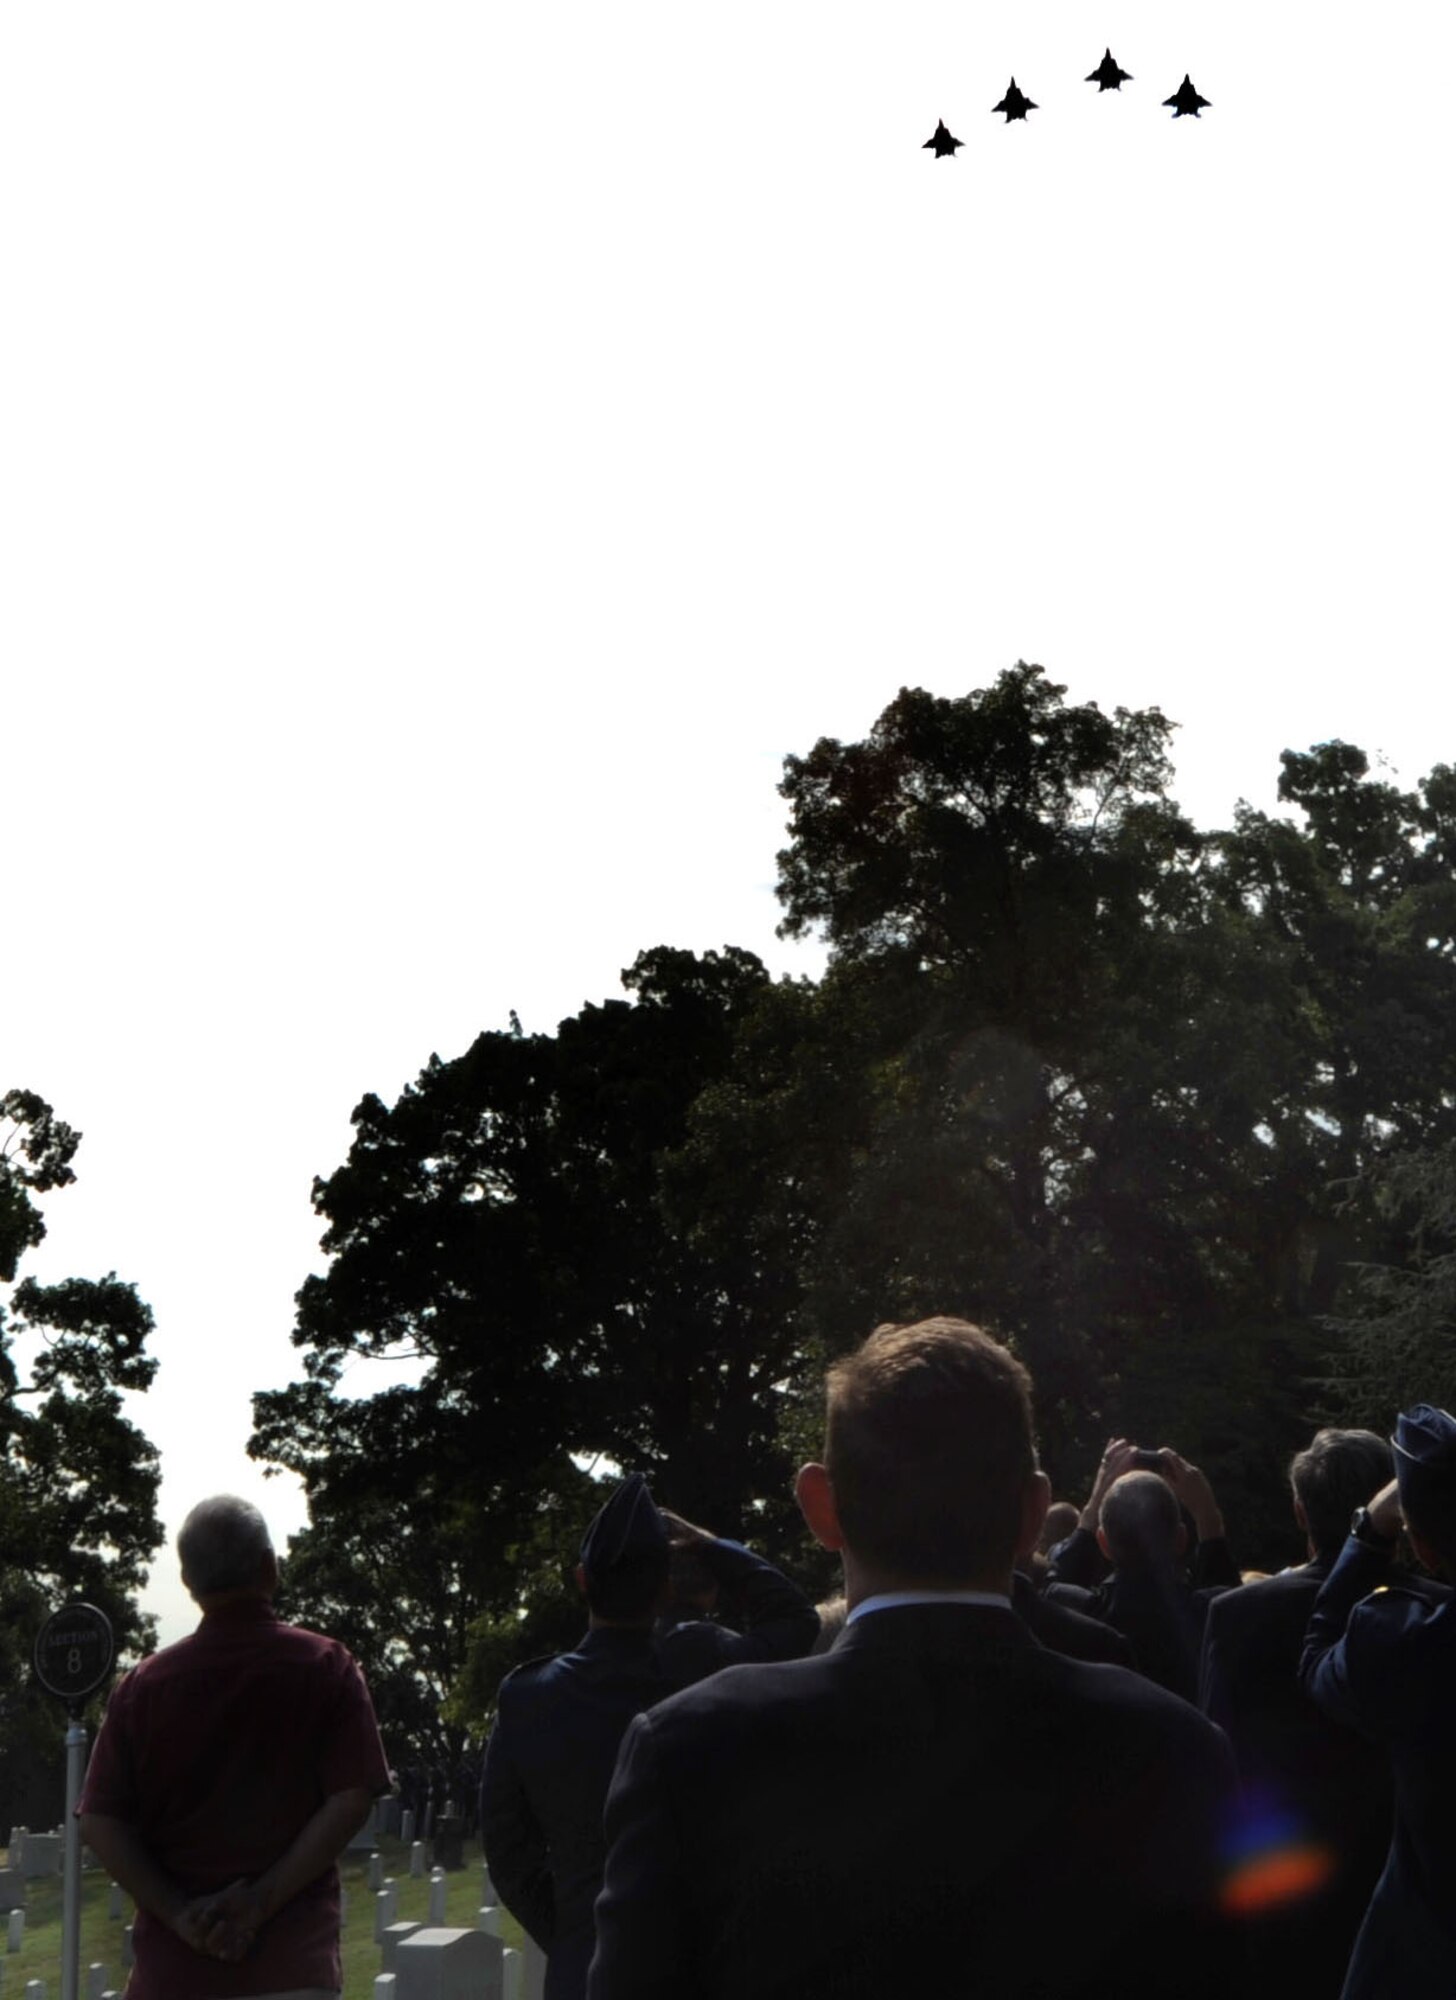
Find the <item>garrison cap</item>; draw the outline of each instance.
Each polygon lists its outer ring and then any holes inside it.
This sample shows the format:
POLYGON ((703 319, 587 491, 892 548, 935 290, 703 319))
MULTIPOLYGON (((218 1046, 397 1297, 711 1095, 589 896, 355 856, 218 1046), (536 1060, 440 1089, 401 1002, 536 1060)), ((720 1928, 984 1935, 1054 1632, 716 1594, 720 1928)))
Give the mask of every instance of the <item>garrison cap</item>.
POLYGON ((644 1474, 633 1473, 617 1488, 590 1524, 581 1546, 580 1561, 590 1576, 605 1576, 622 1565, 635 1563, 659 1553, 666 1558, 669 1541, 666 1525, 653 1501, 644 1474))
POLYGON ((1398 1417, 1392 1444, 1402 1508, 1419 1523, 1421 1516, 1435 1512, 1449 1513, 1456 1505, 1456 1419, 1443 1410, 1422 1402, 1398 1417))

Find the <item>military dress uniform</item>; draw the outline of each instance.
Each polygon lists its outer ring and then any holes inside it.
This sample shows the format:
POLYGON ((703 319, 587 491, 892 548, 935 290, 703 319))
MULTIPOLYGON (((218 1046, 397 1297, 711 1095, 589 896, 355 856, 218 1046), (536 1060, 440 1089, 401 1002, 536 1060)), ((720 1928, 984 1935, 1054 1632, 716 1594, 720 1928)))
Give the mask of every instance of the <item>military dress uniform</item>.
MULTIPOLYGON (((596 1626, 568 1653, 527 1663, 506 1677, 499 1690, 496 1722, 487 1748, 480 1795, 481 1835, 491 1878, 503 1902, 547 1955, 546 2000, 582 2000, 595 1942, 593 1911, 604 1868, 603 1810, 622 1737, 635 1715, 728 1665, 788 1659, 807 1653, 818 1631, 818 1617, 808 1598, 776 1568, 737 1542, 720 1539, 693 1546, 722 1589, 738 1600, 746 1629, 739 1633, 703 1620, 686 1623, 663 1635, 621 1626, 596 1626)), ((603 1510, 583 1546, 583 1565, 601 1561, 603 1519, 611 1530, 613 1507, 634 1517, 629 1536, 667 1536, 638 1475, 603 1510)))
MULTIPOLYGON (((1390 1850, 1354 1947, 1343 1991, 1344 2000, 1449 2000, 1456 1988, 1456 1607, 1449 1594, 1434 1598, 1432 1585, 1391 1581, 1395 1542, 1372 1536, 1357 1514, 1357 1524, 1321 1590, 1309 1625, 1300 1672, 1305 1688, 1327 1715, 1386 1746, 1394 1782, 1394 1829, 1390 1850)), ((1433 1499, 1444 1510, 1456 1505, 1456 1420, 1422 1404, 1399 1420, 1394 1440, 1403 1510, 1418 1530, 1433 1499)))

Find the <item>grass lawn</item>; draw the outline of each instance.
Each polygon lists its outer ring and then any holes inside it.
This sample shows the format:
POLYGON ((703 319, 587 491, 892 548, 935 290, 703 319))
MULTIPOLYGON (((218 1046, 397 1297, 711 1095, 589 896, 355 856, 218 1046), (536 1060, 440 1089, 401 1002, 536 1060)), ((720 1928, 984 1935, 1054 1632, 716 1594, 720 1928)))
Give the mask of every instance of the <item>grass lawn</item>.
MULTIPOLYGON (((29 1883, 24 1944, 19 1955, 3 1952, 4 1920, 0 1917, 0 1990, 7 2000, 21 2000, 28 1980, 43 1981, 46 2000, 60 2000, 61 1884, 59 1876, 29 1883)), ((347 1898, 342 1940, 345 2000, 372 2000, 373 1981, 380 1968, 379 1951, 373 1940, 373 1896, 367 1887, 365 1861, 349 1860, 340 1867, 347 1898)), ((106 1965, 108 1986, 120 1990, 123 1984, 122 1930, 132 1917, 131 1904, 124 1899, 124 1918, 108 1919, 109 1880, 100 1869, 89 1869, 83 1880, 80 1968, 81 2000, 87 1993, 87 1968, 94 1963, 106 1965)), ((481 1853, 477 1842, 465 1844, 466 1868, 448 1876, 446 1923, 451 1928, 474 1928, 481 1901, 481 1853)), ((428 1913, 429 1881, 409 1877, 409 1851, 401 1842, 385 1837, 380 1846, 386 1877, 393 1876, 399 1886, 398 1921, 426 1921, 428 1913)), ((506 1918, 506 1943, 519 1948, 522 1942, 518 1924, 506 1918)))

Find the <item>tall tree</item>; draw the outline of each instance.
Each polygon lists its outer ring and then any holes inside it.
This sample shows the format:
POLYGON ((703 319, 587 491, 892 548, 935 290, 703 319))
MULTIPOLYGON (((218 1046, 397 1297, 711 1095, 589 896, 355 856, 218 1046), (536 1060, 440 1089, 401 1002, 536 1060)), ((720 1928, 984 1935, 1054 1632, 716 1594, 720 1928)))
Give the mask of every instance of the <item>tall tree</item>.
POLYGON ((295 1343, 305 1350, 303 1381, 255 1399, 254 1455, 292 1467, 305 1481, 319 1535, 343 1534, 348 1513, 385 1503, 428 1527, 446 1493, 459 1518, 450 1535, 474 1617, 511 1618, 518 1607, 521 1548, 534 1544, 541 1509, 553 1497, 569 1551, 584 1527, 591 1489, 578 1468, 602 1458, 647 1471, 665 1498, 690 1518, 737 1530, 756 1496, 786 1489, 788 1471, 775 1434, 773 1385, 791 1371, 794 1328, 779 1311, 787 1276, 720 1231, 709 1245, 673 1216, 664 1192, 664 1165, 684 1140, 690 1105, 731 1063, 735 1030, 770 985, 760 961, 737 949, 700 956, 664 948, 643 954, 624 978, 632 999, 585 1007, 550 1036, 489 1032, 452 1063, 435 1058, 392 1107, 371 1095, 358 1106, 349 1160, 314 1190, 331 1264, 301 1288, 295 1343), (420 1379, 361 1399, 340 1394, 345 1366, 359 1358, 409 1357, 420 1379))
POLYGON ((1302 823, 1243 811, 1229 833, 1198 834, 1167 795, 1169 726, 1160 712, 1069 708, 1039 668, 1022 665, 959 701, 904 689, 861 744, 827 740, 785 764, 792 839, 779 861, 786 934, 820 930, 832 947, 821 1012, 872 1025, 862 1073, 851 1168, 810 1237, 806 1309, 830 1347, 857 1337, 871 1318, 950 1307, 983 1315, 1018 1342, 1037 1373, 1052 1464, 1074 1483, 1106 1424, 1204 1451, 1268 1521, 1284 1512, 1277 1465, 1304 1423, 1326 1310, 1362 1240, 1336 1185, 1392 1135, 1446 1130, 1453 1102, 1453 779, 1443 766, 1413 795, 1370 781, 1362 752, 1337 744, 1285 755, 1281 792, 1302 823), (1210 1383, 1240 1385, 1240 1409, 1221 1412, 1210 1383))
POLYGON ((144 1351, 153 1316, 131 1286, 110 1273, 99 1280, 70 1279, 43 1286, 30 1277, 15 1283, 21 1257, 45 1238, 45 1220, 35 1198, 71 1184, 79 1135, 33 1092, 14 1090, 0 1096, 0 1304, 0 1591, 7 1700, 0 1706, 0 1800, 20 1805, 38 1784, 47 1797, 62 1766, 57 1705, 35 1691, 28 1669, 29 1651, 43 1617, 67 1598, 84 1597, 108 1613, 122 1654, 139 1652, 152 1641, 152 1626, 137 1605, 148 1561, 162 1539, 155 1505, 160 1473, 155 1449, 123 1413, 122 1391, 146 1389, 157 1365, 144 1351))

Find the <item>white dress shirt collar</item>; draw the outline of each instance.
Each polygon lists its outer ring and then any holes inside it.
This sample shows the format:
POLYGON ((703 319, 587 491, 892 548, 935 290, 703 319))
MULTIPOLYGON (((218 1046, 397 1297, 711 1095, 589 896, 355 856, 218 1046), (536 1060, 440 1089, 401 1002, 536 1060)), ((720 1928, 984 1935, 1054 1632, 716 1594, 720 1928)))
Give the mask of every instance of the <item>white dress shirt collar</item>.
POLYGON ((1007 1609, 1012 1608, 1009 1594, 972 1590, 948 1590, 942 1591, 906 1590, 880 1593, 859 1601, 846 1615, 846 1626, 873 1612, 913 1605, 935 1605, 948 1604, 986 1606, 1007 1609))

